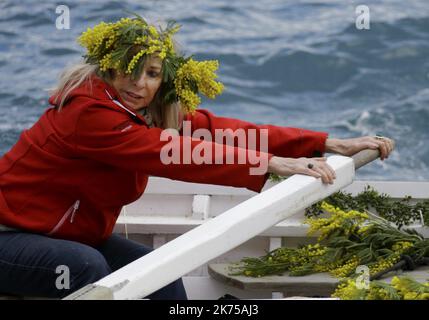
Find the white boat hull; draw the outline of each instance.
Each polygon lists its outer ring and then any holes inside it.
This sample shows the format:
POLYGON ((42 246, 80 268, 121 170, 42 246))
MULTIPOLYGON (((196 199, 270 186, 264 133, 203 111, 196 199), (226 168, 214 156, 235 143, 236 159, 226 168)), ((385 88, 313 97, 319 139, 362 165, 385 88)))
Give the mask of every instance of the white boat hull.
MULTIPOLYGON (((157 248, 200 225, 205 223, 240 203, 256 195, 256 193, 246 189, 208 185, 188 183, 162 178, 151 177, 146 192, 140 199, 124 208, 116 226, 115 231, 157 248)), ((224 285, 211 278, 208 274, 207 265, 211 263, 226 263, 239 260, 245 256, 259 256, 282 245, 294 245, 300 243, 307 243, 313 240, 306 236, 307 226, 302 223, 304 216, 304 209, 299 212, 233 249, 186 274, 183 278, 190 299, 216 299, 227 293, 243 298, 271 298, 273 293, 269 290, 265 291, 246 291, 224 285)), ((417 200, 429 199, 429 182, 356 181, 342 190, 354 194, 363 191, 368 184, 381 193, 385 193, 396 199, 402 198, 408 195, 417 200)), ((428 238, 429 231, 421 221, 412 226, 428 238)), ((269 189, 278 183, 268 182, 263 190, 269 189)))

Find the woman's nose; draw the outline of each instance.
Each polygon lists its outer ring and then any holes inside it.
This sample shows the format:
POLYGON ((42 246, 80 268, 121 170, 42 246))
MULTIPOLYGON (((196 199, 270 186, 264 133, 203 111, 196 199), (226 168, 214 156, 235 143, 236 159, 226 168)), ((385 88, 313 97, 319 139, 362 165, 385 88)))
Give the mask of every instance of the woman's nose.
POLYGON ((142 74, 135 82, 134 80, 134 85, 139 88, 144 88, 146 87, 147 79, 146 75, 144 74, 142 74))

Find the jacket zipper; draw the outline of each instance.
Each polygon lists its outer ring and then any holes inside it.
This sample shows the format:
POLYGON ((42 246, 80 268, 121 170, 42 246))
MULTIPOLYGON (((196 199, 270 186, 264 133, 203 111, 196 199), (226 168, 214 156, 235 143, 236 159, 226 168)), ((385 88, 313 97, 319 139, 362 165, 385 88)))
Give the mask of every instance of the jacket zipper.
POLYGON ((67 219, 70 217, 70 223, 73 223, 75 215, 78 209, 80 204, 80 200, 76 200, 74 204, 70 207, 55 226, 47 235, 51 235, 58 231, 67 219), (70 216, 71 214, 71 218, 70 216))

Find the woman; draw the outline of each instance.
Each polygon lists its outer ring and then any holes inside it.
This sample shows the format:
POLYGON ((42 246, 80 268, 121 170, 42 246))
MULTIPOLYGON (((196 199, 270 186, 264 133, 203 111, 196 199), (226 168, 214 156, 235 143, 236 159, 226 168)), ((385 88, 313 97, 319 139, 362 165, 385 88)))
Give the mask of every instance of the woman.
MULTIPOLYGON (((54 93, 49 100, 51 105, 31 128, 23 132, 18 141, 0 160, 0 224, 4 230, 0 234, 0 291, 11 294, 50 297, 63 297, 88 284, 92 283, 148 253, 152 249, 111 233, 122 207, 138 199, 144 192, 150 174, 185 181, 243 187, 260 192, 270 173, 281 175, 303 174, 321 178, 324 183, 332 183, 336 175, 321 155, 328 152, 350 155, 367 148, 380 149, 382 160, 393 150, 391 140, 366 137, 344 140, 327 138, 327 133, 268 125, 257 125, 236 119, 218 117, 203 109, 195 110, 199 103, 199 92, 211 98, 222 92, 223 85, 215 80, 217 65, 214 61, 198 62, 177 53, 173 45, 172 36, 179 28, 171 23, 165 30, 158 30, 138 16, 132 19, 126 18, 114 23, 101 23, 81 35, 78 42, 88 50, 84 62, 65 70, 54 93), (182 127, 183 120, 190 121, 192 130, 205 129, 214 134, 216 129, 268 131, 268 149, 265 153, 259 140, 253 150, 237 145, 222 145, 222 156, 214 155, 211 163, 164 163, 160 156, 164 147, 174 140, 173 149, 181 151, 187 142, 193 151, 202 146, 214 149, 220 144, 185 136, 182 127), (257 166, 249 159, 252 152, 268 160, 268 167, 259 175, 250 175, 250 169, 257 166), (69 282, 59 283, 59 266, 69 271, 69 282), (217 163, 231 155, 235 159, 244 152, 245 162, 217 163), (163 129, 176 130, 176 136, 167 141, 162 139, 163 129)), ((147 297, 153 299, 187 299, 182 282, 178 280, 147 297)))

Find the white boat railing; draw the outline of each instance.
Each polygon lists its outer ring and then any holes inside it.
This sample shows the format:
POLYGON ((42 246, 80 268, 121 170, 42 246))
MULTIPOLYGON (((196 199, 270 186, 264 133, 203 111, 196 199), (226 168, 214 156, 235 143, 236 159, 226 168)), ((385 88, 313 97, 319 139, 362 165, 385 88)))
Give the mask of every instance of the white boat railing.
MULTIPOLYGON (((243 188, 238 188, 182 182, 165 178, 151 177, 148 184, 148 189, 140 199, 124 208, 115 227, 115 232, 123 234, 157 235, 157 244, 161 244, 158 239, 168 238, 168 235, 183 234, 220 215, 235 206, 257 195, 257 193, 243 188)), ((401 199, 409 195, 416 201, 429 199, 429 182, 419 181, 354 181, 351 185, 344 187, 342 191, 356 195, 365 190, 366 186, 371 186, 380 193, 387 194, 393 199, 401 199)), ((266 230, 259 235, 270 237, 306 237, 308 226, 303 223, 305 210, 302 210, 266 230)), ((267 190, 279 183, 268 181, 263 190, 267 190)), ((422 222, 414 226, 418 228, 422 222)))
MULTIPOLYGON (((352 183, 356 167, 360 166, 369 160, 339 156, 330 156, 328 162, 338 175, 333 185, 325 185, 319 180, 308 176, 296 175, 235 206, 215 218, 209 220, 190 231, 169 242, 158 249, 120 269, 93 284, 81 289, 65 299, 134 299, 146 296, 173 281, 181 277, 188 272, 235 247, 266 230, 307 207, 352 183)), ((192 197, 194 221, 208 218, 208 211, 210 207, 210 197, 192 197)), ((377 157, 378 153, 371 152, 369 161, 377 157)))

